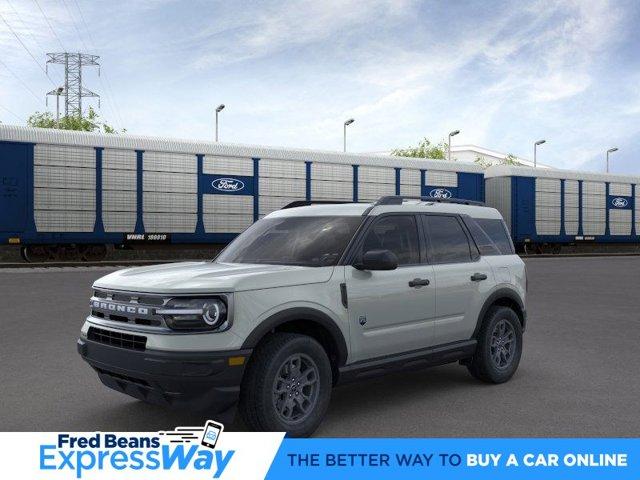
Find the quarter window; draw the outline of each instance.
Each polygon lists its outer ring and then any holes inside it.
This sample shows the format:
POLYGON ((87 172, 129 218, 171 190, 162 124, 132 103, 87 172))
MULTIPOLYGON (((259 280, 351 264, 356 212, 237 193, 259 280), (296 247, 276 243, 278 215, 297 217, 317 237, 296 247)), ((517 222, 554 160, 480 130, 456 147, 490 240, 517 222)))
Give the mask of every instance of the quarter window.
POLYGON ((500 219, 489 219, 477 218, 476 221, 503 255, 509 255, 514 253, 513 245, 504 222, 500 219))
POLYGON ((424 215, 423 219, 428 238, 432 263, 440 264, 445 263, 459 263, 471 261, 471 252, 468 238, 459 221, 455 216, 429 215, 424 215))
POLYGON ((419 243, 416 222, 414 216, 404 215, 388 216, 378 219, 367 233, 363 244, 362 253, 372 250, 377 250, 382 249, 391 251, 397 256, 399 265, 417 264, 420 260, 419 249, 419 243))

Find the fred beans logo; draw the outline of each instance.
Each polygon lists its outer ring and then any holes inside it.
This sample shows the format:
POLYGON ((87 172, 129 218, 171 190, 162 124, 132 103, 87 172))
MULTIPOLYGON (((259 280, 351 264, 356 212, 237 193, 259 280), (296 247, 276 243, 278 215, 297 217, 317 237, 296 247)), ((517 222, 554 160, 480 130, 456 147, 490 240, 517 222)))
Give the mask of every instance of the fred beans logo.
POLYGON ((629 201, 625 198, 621 197, 616 197, 611 200, 611 202, 612 206, 616 208, 625 208, 629 205, 629 201))
POLYGON ((217 440, 223 430, 223 425, 210 420, 202 427, 179 427, 172 431, 162 431, 149 435, 122 434, 99 432, 77 435, 63 433, 57 434, 55 443, 41 444, 39 450, 39 466, 42 473, 49 471, 67 471, 67 478, 95 478, 96 472, 106 471, 111 478, 116 478, 117 473, 124 478, 133 477, 136 472, 148 473, 169 471, 174 472, 182 478, 221 478, 235 454, 235 450, 224 450, 216 447, 217 440))
POLYGON ((237 192, 243 190, 245 186, 244 182, 238 179, 228 177, 226 178, 220 178, 213 180, 211 184, 214 189, 223 192, 237 192))
POLYGON ((434 188, 429 192, 429 196, 433 198, 441 198, 445 199, 452 198, 452 192, 444 188, 434 188))

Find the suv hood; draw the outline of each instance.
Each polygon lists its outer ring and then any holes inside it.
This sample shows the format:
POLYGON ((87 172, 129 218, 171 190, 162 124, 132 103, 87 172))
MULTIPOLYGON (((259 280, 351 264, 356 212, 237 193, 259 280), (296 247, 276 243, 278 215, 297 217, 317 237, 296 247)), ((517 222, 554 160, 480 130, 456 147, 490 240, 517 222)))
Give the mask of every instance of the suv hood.
POLYGON ((117 290, 153 293, 212 293, 262 289, 325 282, 330 279, 334 267, 303 267, 299 266, 216 263, 208 262, 184 262, 132 268, 114 272, 99 279, 94 283, 94 287, 117 290))

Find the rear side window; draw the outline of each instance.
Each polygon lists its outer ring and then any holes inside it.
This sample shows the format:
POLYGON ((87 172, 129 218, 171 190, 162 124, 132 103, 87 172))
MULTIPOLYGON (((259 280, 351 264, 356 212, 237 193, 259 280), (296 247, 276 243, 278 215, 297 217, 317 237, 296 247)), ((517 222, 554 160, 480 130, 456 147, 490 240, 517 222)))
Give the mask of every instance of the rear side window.
POLYGON ((458 218, 454 216, 426 215, 422 216, 427 235, 431 262, 436 264, 449 263, 461 263, 471 261, 471 252, 468 238, 458 218))
POLYGON ((396 216, 387 216, 379 218, 367 233, 365 237, 362 249, 362 253, 372 250, 386 249, 392 252, 397 256, 399 265, 403 265, 418 264, 420 261, 418 233, 415 218, 411 215, 396 216))
POLYGON ((508 232, 503 220, 499 219, 486 219, 476 218, 475 220, 497 248, 502 255, 510 255, 514 253, 514 248, 508 232))

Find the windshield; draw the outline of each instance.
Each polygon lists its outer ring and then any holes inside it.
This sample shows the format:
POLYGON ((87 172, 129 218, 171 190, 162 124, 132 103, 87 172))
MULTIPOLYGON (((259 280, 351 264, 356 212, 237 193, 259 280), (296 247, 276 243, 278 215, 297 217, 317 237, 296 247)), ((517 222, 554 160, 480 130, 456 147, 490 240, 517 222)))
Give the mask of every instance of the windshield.
POLYGON ((346 247, 362 220, 360 216, 315 216, 311 217, 293 217, 265 218, 255 223, 232 242, 214 261, 222 263, 241 263, 295 265, 316 267, 336 265, 346 247))

